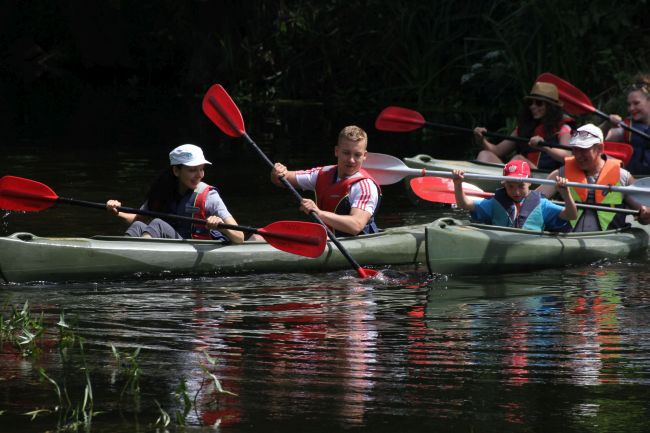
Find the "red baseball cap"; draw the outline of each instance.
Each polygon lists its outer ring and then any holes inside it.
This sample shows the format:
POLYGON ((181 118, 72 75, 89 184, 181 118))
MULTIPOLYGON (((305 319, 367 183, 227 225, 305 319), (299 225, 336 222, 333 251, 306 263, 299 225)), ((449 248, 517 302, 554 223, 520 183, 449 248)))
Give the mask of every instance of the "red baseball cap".
POLYGON ((503 176, 526 178, 530 177, 531 172, 530 167, 528 163, 522 160, 512 160, 505 165, 503 171, 503 176))

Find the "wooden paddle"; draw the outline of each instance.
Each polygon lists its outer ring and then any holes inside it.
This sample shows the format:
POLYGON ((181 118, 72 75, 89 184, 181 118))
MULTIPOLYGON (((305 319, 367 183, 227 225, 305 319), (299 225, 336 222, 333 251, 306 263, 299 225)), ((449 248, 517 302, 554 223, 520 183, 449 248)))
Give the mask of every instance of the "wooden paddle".
MULTIPOLYGON (((274 164, 249 136, 245 131, 244 122, 240 111, 235 103, 223 87, 219 84, 213 84, 203 98, 203 110, 207 117, 226 134, 232 137, 243 137, 248 144, 253 148, 261 159, 273 170, 274 164)), ((311 215, 318 223, 324 227, 329 238, 335 245, 356 271, 361 278, 371 277, 377 275, 378 271, 361 267, 351 256, 345 248, 319 216, 312 212, 311 215)), ((283 184, 294 196, 300 202, 302 201, 302 197, 290 183, 286 179, 282 178, 281 180, 283 184)))
MULTIPOLYGON (((388 155, 369 152, 364 163, 364 169, 378 182, 383 185, 396 183, 408 176, 435 176, 449 178, 453 177, 452 172, 409 168, 398 158, 388 155)), ((644 188, 649 185, 638 180, 633 186, 614 186, 571 182, 567 182, 567 187, 582 188, 612 192, 620 192, 633 198, 644 205, 650 205, 650 188, 644 188)), ((531 177, 527 178, 467 173, 463 176, 468 180, 475 179, 479 180, 502 181, 552 185, 556 184, 555 180, 531 177)), ((643 178, 647 179, 650 183, 650 178, 643 178)))
MULTIPOLYGON (((379 130, 395 132, 406 132, 414 130, 424 126, 431 128, 463 133, 473 133, 473 129, 429 122, 418 112, 410 109, 394 106, 389 106, 382 111, 378 116, 375 123, 375 127, 379 130)), ((626 165, 631 158, 633 153, 633 147, 627 143, 609 142, 604 142, 604 150, 606 154, 622 161, 626 165)), ((502 140, 509 140, 524 143, 528 143, 530 139, 524 137, 512 136, 489 132, 485 132, 485 136, 502 140)), ((569 150, 573 150, 572 146, 568 146, 541 142, 539 146, 545 146, 559 148, 569 150)))
MULTIPOLYGON (((609 119, 609 115, 595 108, 589 98, 580 90, 565 80, 550 73, 546 72, 537 77, 536 81, 554 84, 558 89, 560 99, 563 103, 563 109, 572 115, 589 114, 595 114, 604 119, 609 119)), ((621 122, 618 126, 623 128, 644 138, 650 141, 650 135, 629 126, 621 122)))
MULTIPOLYGON (((319 257, 324 251, 326 244, 326 233, 321 225, 313 223, 297 221, 278 221, 259 229, 251 227, 221 223, 218 227, 249 233, 259 234, 271 245, 280 250, 294 254, 312 258, 319 257)), ((19 211, 36 212, 47 209, 57 204, 68 204, 106 210, 106 204, 60 197, 49 187, 42 183, 28 179, 12 176, 5 176, 0 179, 0 209, 19 211)), ((171 219, 199 224, 205 224, 206 220, 147 210, 119 206, 118 210, 122 212, 166 219, 171 219)))
MULTIPOLYGON (((410 179, 410 185, 413 192, 420 198, 427 201, 448 204, 456 204, 454 185, 452 179, 437 177, 419 177, 410 179)), ((578 208, 638 215, 638 210, 618 208, 581 203, 575 203, 578 208)), ((477 186, 472 184, 463 182, 463 191, 468 197, 475 198, 487 198, 492 197, 494 193, 484 191, 477 186)), ((564 202, 552 200, 552 202, 564 207, 564 202)))

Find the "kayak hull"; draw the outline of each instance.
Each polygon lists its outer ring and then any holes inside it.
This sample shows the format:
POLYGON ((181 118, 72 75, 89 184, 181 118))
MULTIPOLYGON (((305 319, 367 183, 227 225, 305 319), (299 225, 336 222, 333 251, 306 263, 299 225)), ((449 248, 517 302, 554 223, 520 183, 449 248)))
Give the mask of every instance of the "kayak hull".
MULTIPOLYGON (((419 154, 413 157, 403 159, 404 163, 411 168, 423 169, 435 171, 444 171, 451 172, 455 169, 459 169, 465 172, 475 174, 495 176, 503 176, 503 164, 484 163, 475 161, 449 160, 436 159, 426 154, 419 154)), ((473 179, 469 182, 484 190, 492 192, 501 186, 500 181, 473 179)), ((531 177, 546 178, 550 172, 536 169, 531 170, 531 177)))
POLYGON ((646 230, 637 225, 628 229, 599 232, 577 233, 561 233, 537 232, 525 230, 468 223, 450 218, 441 218, 426 227, 427 263, 430 272, 451 275, 472 275, 523 272, 530 270, 577 265, 587 265, 605 259, 612 260, 623 259, 644 254, 647 248, 649 237, 646 230))
MULTIPOLYGON (((28 233, 16 233, 7 237, 0 237, 0 275, 5 282, 122 280, 147 276, 157 278, 172 278, 180 276, 211 276, 250 273, 297 272, 319 272, 352 268, 332 242, 328 241, 325 251, 320 257, 312 259, 280 251, 264 242, 247 242, 241 245, 227 245, 213 241, 155 239, 100 236, 89 238, 54 238, 38 237, 28 233)), ((390 229, 376 234, 338 239, 361 266, 405 265, 423 263, 425 258, 424 237, 424 224, 390 229)))

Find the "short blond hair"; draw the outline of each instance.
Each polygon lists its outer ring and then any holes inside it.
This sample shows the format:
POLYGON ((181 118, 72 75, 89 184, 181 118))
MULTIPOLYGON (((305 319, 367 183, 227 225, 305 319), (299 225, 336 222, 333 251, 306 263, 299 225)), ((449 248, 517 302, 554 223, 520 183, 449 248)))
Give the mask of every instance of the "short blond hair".
POLYGON ((365 131, 361 128, 354 125, 350 125, 343 128, 340 132, 338 138, 338 143, 341 143, 342 140, 346 140, 356 142, 365 142, 367 145, 367 135, 365 131))

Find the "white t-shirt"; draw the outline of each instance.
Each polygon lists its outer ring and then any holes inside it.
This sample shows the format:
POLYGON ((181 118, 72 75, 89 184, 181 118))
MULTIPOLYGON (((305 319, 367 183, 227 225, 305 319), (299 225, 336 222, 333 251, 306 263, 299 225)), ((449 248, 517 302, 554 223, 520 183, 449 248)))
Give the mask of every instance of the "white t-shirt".
MULTIPOLYGON (((379 192, 377 187, 374 182, 369 179, 365 179, 356 182, 350 187, 349 200, 352 208, 358 208, 367 212, 373 215, 377 207, 379 199, 379 192)), ((317 167, 309 170, 296 171, 296 180, 301 189, 306 190, 315 191, 318 174, 322 167, 317 167)), ((324 168, 324 173, 331 173, 331 170, 335 170, 337 166, 333 166, 324 168)), ((361 174, 357 172, 349 178, 361 177, 361 174)), ((337 178, 337 182, 342 179, 337 178)))

